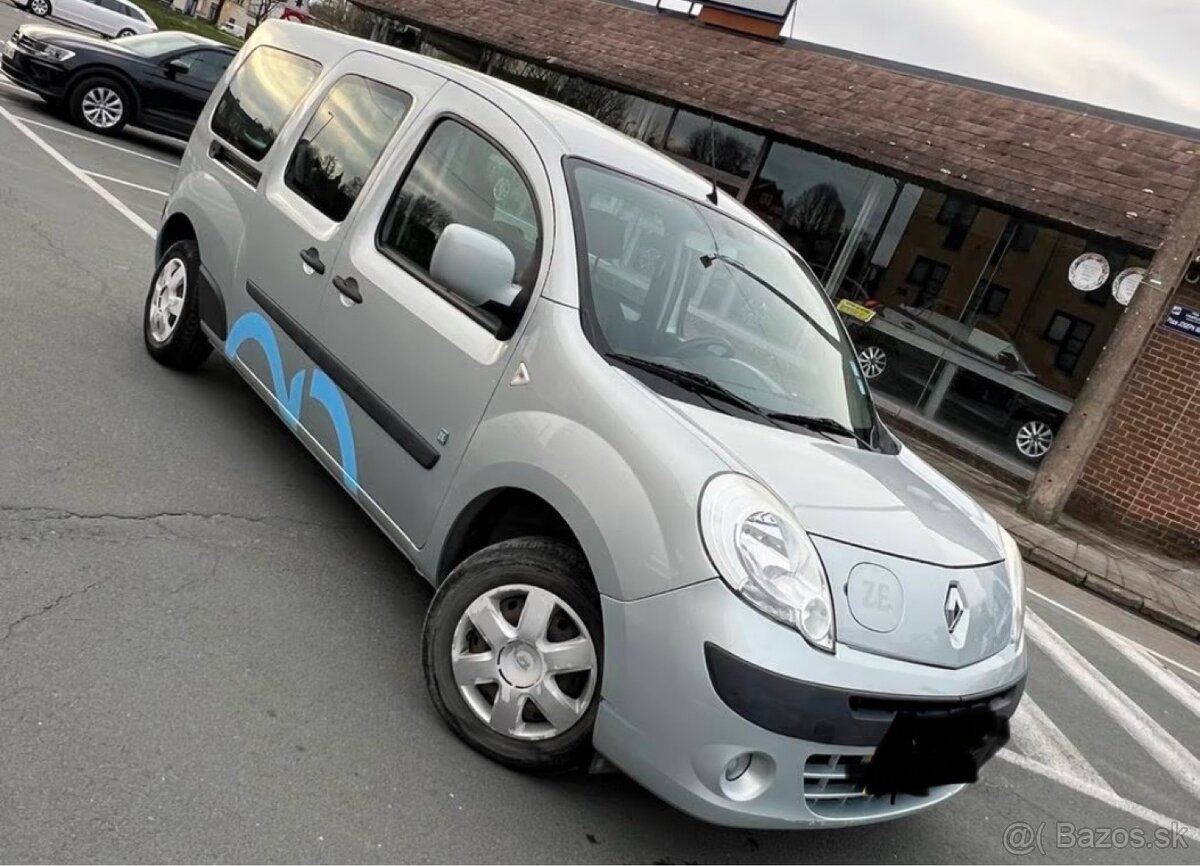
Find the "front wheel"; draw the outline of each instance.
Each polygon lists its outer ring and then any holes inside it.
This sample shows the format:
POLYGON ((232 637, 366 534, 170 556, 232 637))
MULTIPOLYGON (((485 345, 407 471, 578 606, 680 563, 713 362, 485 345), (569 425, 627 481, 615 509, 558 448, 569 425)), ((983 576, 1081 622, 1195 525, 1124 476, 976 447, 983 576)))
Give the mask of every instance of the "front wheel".
POLYGON ((198 289, 199 271, 199 249, 194 241, 178 241, 167 249, 157 266, 144 308, 144 341, 148 352, 158 362, 175 369, 190 370, 197 368, 207 358, 212 348, 200 327, 198 289))
POLYGON ((130 120, 132 106, 131 100, 123 86, 107 76, 93 76, 79 83, 73 90, 70 97, 70 113, 75 123, 89 130, 106 135, 115 134, 130 120))
POLYGON ((1018 455, 1028 462, 1038 462, 1046 455, 1053 445, 1055 437, 1055 431, 1047 421, 1039 418, 1030 418, 1019 421, 1012 426, 1010 440, 1012 447, 1018 455))
POLYGON ((602 622, 598 595, 581 553, 567 544, 546 538, 519 538, 492 545, 464 560, 439 587, 425 619, 422 644, 423 668, 432 702, 448 726, 469 745, 495 761, 526 772, 552 774, 585 767, 592 755, 592 731, 599 701, 603 654, 602 622))
POLYGON ((52 8, 49 0, 30 0, 27 7, 31 13, 39 17, 46 17, 51 14, 52 8))

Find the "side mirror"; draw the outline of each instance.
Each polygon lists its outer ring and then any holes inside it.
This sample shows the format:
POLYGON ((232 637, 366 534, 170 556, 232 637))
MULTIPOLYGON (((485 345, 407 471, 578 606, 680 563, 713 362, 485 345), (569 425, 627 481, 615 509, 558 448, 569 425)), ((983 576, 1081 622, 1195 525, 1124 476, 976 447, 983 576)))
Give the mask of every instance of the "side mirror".
POLYGON ((166 70, 169 76, 174 77, 174 76, 188 73, 190 67, 188 63, 178 58, 174 58, 166 63, 166 70))
POLYGON ((434 248, 430 266, 430 276, 474 305, 479 306, 491 301, 507 306, 518 294, 520 288, 514 285, 515 259, 510 249, 498 238, 490 234, 462 224, 452 223, 444 228, 434 248))

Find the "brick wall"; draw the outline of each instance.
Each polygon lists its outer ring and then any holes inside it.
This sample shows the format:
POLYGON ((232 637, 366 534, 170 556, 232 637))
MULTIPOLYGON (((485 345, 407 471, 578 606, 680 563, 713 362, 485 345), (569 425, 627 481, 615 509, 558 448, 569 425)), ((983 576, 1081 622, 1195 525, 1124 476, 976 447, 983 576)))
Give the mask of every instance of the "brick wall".
MULTIPOLYGON (((1153 332, 1116 408, 1068 506, 1068 513, 1097 521, 1149 541, 1171 553, 1200 555, 1200 342, 1159 326, 1153 332)), ((1200 310, 1200 290, 1186 285, 1176 295, 1175 301, 1200 310)))

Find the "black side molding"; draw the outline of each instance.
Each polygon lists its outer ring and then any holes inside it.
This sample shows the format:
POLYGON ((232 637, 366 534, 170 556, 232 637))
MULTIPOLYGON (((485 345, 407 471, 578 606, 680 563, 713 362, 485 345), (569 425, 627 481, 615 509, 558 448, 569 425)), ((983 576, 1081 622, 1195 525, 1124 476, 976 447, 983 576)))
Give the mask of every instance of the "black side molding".
POLYGON ((198 296, 199 312, 202 323, 208 327, 218 338, 224 341, 228 335, 226 307, 220 290, 215 280, 202 262, 199 269, 199 291, 198 296))
POLYGON ((423 468, 431 470, 437 463, 441 455, 434 447, 313 336, 256 285, 249 280, 246 287, 248 294, 264 311, 333 381, 336 385, 356 403, 423 468))
POLYGON ((780 735, 832 745, 853 746, 878 746, 897 716, 935 718, 969 715, 972 711, 987 709, 1006 720, 1014 713, 1025 686, 1025 678, 999 691, 985 695, 959 698, 928 699, 861 693, 800 681, 771 672, 743 660, 709 642, 704 646, 706 662, 714 689, 728 707, 747 721, 780 735))

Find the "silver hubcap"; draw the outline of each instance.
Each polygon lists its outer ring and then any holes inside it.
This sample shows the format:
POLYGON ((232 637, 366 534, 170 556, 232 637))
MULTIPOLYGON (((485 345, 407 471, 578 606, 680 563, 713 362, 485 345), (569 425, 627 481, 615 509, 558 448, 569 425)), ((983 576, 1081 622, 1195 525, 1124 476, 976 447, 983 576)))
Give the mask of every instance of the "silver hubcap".
POLYGON ((867 346, 858 351, 858 360, 863 373, 868 380, 881 376, 886 369, 888 359, 885 351, 877 346, 867 346))
POLYGON ((494 731, 519 740, 541 740, 561 734, 581 719, 591 702, 597 678, 597 659, 591 636, 577 613, 557 595, 538 587, 514 583, 488 591, 470 604, 457 623, 450 654, 456 685, 473 712, 494 731))
POLYGON ((43 0, 33 0, 31 7, 31 11, 38 16, 44 16, 48 11, 48 4, 43 0))
POLYGON ((123 114, 123 102, 120 95, 114 90, 108 86, 100 85, 89 90, 82 99, 81 109, 85 118, 93 127, 105 129, 113 127, 119 122, 123 114))
POLYGON ((1046 422, 1038 420, 1030 420, 1021 425, 1017 431, 1015 439, 1018 450, 1028 458, 1039 458, 1043 456, 1049 451, 1054 439, 1054 432, 1046 422))
POLYGON ((185 264, 180 258, 173 258, 164 265, 155 281, 148 314, 150 335, 159 343, 164 342, 170 337, 177 325, 183 310, 187 281, 185 264))

